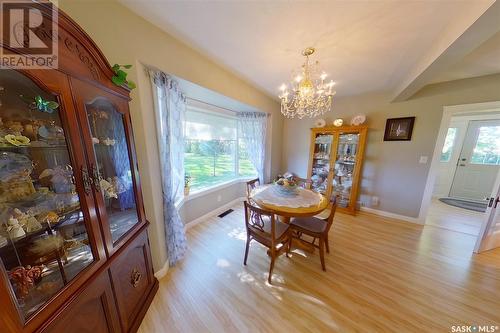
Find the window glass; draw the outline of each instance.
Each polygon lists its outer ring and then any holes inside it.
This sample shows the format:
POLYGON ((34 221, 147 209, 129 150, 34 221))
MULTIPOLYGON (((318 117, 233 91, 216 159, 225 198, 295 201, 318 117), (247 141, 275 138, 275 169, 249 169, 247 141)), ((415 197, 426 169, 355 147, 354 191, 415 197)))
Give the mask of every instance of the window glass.
POLYGON ((500 165, 500 126, 485 126, 479 128, 478 138, 471 157, 471 164, 481 164, 500 165))
POLYGON ((237 125, 236 117, 224 114, 219 114, 188 109, 186 113, 185 124, 185 173, 191 177, 191 189, 198 189, 206 188, 241 177, 252 176, 256 175, 255 169, 248 158, 248 154, 245 146, 242 140, 238 140, 237 125))
POLYGON ((457 128, 448 128, 447 134, 446 136, 444 145, 442 150, 440 162, 449 162, 450 160, 453 149, 454 144, 457 132, 457 128))

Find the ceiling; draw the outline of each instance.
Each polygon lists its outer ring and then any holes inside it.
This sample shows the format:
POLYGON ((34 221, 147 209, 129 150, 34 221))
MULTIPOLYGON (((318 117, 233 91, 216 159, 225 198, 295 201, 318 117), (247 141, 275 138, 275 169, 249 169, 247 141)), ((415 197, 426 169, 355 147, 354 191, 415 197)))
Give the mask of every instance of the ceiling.
MULTIPOLYGON (((302 64, 301 50, 312 45, 317 51, 313 59, 320 61, 320 66, 337 83, 336 87, 338 96, 354 95, 369 92, 394 90, 405 81, 421 60, 430 57, 429 52, 449 45, 491 6, 492 0, 458 1, 454 0, 424 1, 181 1, 157 0, 153 1, 121 0, 130 9, 230 70, 274 97, 279 93, 278 87, 291 79, 292 72, 302 64)), ((451 69, 440 80, 457 75, 458 69, 451 69)), ((482 72, 492 70, 485 64, 483 69, 470 69, 466 72, 482 72)), ((471 56, 469 65, 478 60, 482 61, 481 55, 471 56)), ((495 56, 490 49, 486 47, 485 53, 495 56)))
POLYGON ((496 73, 500 73, 500 31, 484 43, 463 58, 435 77, 431 82, 434 83, 486 75, 496 73))

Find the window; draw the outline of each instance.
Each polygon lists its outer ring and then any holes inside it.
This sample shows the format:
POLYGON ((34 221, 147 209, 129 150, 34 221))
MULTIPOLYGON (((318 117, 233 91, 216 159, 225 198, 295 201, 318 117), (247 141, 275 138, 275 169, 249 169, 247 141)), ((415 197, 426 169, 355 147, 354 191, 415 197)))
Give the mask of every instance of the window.
POLYGON ((186 114, 185 125, 185 151, 184 162, 186 175, 191 176, 191 188, 198 189, 206 188, 241 177, 252 177, 257 175, 256 171, 248 157, 245 145, 243 141, 238 139, 237 120, 234 115, 209 111, 200 111, 196 109, 188 107, 186 114))
POLYGON ((448 129, 441 155, 440 161, 443 162, 449 162, 450 160, 453 149, 454 144, 457 132, 457 128, 448 128, 448 129))
POLYGON ((475 147, 474 147, 471 159, 471 164, 479 164, 500 165, 500 126, 485 126, 479 128, 479 132, 475 147))

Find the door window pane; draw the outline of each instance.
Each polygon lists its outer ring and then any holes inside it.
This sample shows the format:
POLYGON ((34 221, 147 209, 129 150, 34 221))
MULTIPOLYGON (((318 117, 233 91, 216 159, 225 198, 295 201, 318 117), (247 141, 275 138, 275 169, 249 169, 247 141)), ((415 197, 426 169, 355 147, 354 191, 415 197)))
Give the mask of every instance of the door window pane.
POLYGON ((67 137, 60 118, 60 108, 55 104, 56 98, 42 90, 29 79, 21 74, 12 70, 2 69, 0 75, 0 258, 7 274, 22 317, 27 318, 41 307, 79 273, 94 261, 83 214, 80 208, 80 199, 74 183, 74 171, 67 144, 67 137))
POLYGON ((457 131, 457 128, 448 128, 448 129, 441 155, 440 161, 443 162, 449 162, 452 154, 457 131))
POLYGON ((500 165, 500 126, 485 126, 479 128, 479 132, 476 144, 473 150, 471 158, 471 164, 481 164, 500 165))
POLYGON ((104 201, 113 242, 115 242, 136 224, 138 219, 129 153, 125 132, 123 115, 117 111, 112 103, 105 98, 100 97, 86 104, 88 119, 91 132, 97 167, 99 183, 100 191, 104 201))

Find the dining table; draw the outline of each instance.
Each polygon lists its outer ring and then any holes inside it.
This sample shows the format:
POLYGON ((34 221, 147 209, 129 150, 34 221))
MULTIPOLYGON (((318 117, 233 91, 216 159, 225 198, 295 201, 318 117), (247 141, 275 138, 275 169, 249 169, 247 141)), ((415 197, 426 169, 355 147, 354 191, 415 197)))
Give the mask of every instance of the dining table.
POLYGON ((279 185, 271 184, 266 184, 254 188, 250 193, 249 199, 254 201, 260 207, 265 210, 272 212, 281 217, 281 222, 289 223, 292 217, 307 217, 314 216, 320 213, 328 207, 328 199, 321 194, 312 190, 300 187, 290 192, 284 191, 279 185))

